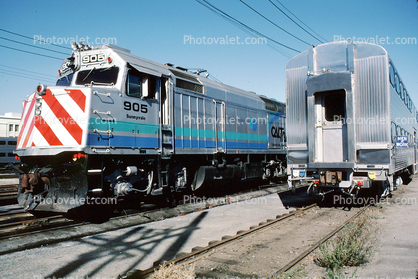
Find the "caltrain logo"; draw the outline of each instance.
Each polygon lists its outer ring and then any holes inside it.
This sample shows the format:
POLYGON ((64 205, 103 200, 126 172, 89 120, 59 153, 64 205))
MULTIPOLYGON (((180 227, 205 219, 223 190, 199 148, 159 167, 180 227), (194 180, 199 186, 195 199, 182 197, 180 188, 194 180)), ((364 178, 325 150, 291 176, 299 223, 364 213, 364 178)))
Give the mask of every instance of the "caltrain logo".
POLYGON ((277 125, 277 126, 272 124, 280 118, 286 114, 278 112, 276 114, 271 117, 269 121, 270 131, 271 136, 275 138, 281 138, 285 137, 285 133, 284 128, 277 125))
POLYGON ((272 126, 271 129, 271 133, 272 137, 278 138, 282 138, 284 136, 285 132, 284 133, 284 128, 280 127, 278 127, 272 126))

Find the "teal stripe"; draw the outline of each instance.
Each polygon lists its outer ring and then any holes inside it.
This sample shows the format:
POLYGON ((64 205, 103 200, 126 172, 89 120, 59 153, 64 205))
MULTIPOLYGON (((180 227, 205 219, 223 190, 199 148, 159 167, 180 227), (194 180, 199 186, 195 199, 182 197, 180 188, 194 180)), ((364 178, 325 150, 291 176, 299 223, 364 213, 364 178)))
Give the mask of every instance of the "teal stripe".
POLYGON ((136 123, 123 121, 109 122, 103 122, 99 119, 94 118, 90 118, 89 125, 89 129, 107 130, 109 127, 113 129, 113 131, 118 132, 132 132, 133 129, 138 129, 139 127, 139 132, 141 133, 150 134, 154 134, 159 131, 160 127, 159 125, 142 123, 136 123))
MULTIPOLYGON (((211 130, 198 129, 190 128, 175 127, 175 135, 178 136, 194 137, 209 138, 214 138, 215 136, 215 131, 211 130)), ((219 133, 218 136, 219 138, 219 133)))
MULTIPOLYGON (((178 136, 192 137, 199 138, 197 137, 210 138, 215 138, 215 131, 211 130, 198 129, 190 128, 175 127, 175 135, 178 136)), ((262 142, 266 142, 267 140, 267 135, 263 135, 251 134, 231 132, 226 132, 227 141, 228 140, 246 140, 262 142)), ((224 132, 222 131, 218 131, 217 134, 217 138, 221 139, 224 138, 224 132)))
POLYGON ((248 134, 242 133, 228 132, 226 133, 228 141, 229 140, 247 140, 264 142, 267 141, 267 135, 248 134))

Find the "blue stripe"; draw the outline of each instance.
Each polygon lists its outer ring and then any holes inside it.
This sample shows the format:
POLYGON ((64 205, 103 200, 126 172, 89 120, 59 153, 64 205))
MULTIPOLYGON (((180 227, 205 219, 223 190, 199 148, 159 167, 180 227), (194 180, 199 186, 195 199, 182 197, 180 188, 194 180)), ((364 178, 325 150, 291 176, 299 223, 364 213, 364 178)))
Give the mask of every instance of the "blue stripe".
MULTIPOLYGON (((201 148, 216 148, 216 142, 214 141, 197 140, 181 139, 177 139, 176 138, 175 143, 176 148, 199 148, 198 145, 201 148)), ((268 143, 259 143, 239 142, 227 141, 227 148, 236 149, 267 149, 268 147, 268 143)), ((225 143, 223 142, 218 142, 218 147, 223 148, 225 148, 225 143)))
POLYGON ((97 134, 88 134, 87 141, 87 145, 100 146, 109 146, 126 147, 159 148, 159 138, 155 137, 143 137, 121 136, 115 136, 111 135, 110 137, 106 135, 102 136, 97 134))
MULTIPOLYGON (((215 139, 215 130, 209 130, 190 128, 175 127, 175 135, 181 137, 179 136, 190 137, 199 137, 215 139)), ((226 136, 227 140, 241 140, 260 141, 264 142, 267 141, 267 135, 262 135, 245 133, 231 132, 227 131, 226 136)), ((222 140, 225 136, 225 133, 222 131, 217 131, 217 138, 222 140)))
POLYGON ((227 148, 236 149, 266 149, 268 148, 268 144, 266 143, 260 143, 242 142, 232 142, 228 141, 227 144, 227 148))

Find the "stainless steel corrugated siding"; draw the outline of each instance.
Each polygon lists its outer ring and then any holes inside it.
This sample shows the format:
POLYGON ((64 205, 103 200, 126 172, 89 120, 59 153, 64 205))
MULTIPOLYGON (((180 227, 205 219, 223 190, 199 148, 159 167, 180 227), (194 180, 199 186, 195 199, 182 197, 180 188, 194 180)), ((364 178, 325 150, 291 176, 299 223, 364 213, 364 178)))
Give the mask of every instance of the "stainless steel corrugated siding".
POLYGON ((287 140, 288 146, 307 146, 307 113, 306 104, 307 100, 306 96, 307 84, 306 86, 308 67, 302 67, 300 68, 286 69, 286 106, 287 104, 286 128, 287 140))
POLYGON ((356 143, 390 143, 390 108, 388 70, 388 60, 387 56, 379 56, 355 60, 355 83, 356 131, 356 143))
POLYGON ((398 148, 395 153, 394 159, 395 163, 395 171, 398 171, 406 168, 414 163, 414 159, 413 148, 398 148))
MULTIPOLYGON (((391 121, 404 130, 413 135, 416 128, 415 119, 414 114, 409 111, 403 101, 393 88, 391 88, 391 121)), ((414 154, 414 147, 413 142, 409 142, 409 148, 394 148, 394 155, 393 160, 395 163, 395 171, 401 170, 413 164, 415 159, 414 154)), ((400 131, 391 131, 393 132, 392 136, 403 135, 400 131)), ((396 144, 395 140, 392 144, 396 144)))

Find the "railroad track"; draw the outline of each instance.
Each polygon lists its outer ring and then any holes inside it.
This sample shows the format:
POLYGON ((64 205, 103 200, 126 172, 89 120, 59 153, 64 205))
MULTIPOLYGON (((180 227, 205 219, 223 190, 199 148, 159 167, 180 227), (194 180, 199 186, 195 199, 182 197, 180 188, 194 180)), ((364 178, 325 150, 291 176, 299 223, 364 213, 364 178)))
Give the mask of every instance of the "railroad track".
POLYGON ((0 170, 0 179, 16 178, 20 177, 18 175, 14 173, 10 173, 10 170, 0 170))
MULTIPOLYGON (((190 253, 181 253, 177 255, 175 259, 167 262, 155 262, 153 267, 146 270, 135 270, 130 272, 123 277, 127 279, 140 278, 145 278, 153 273, 160 268, 173 264, 182 264, 186 265, 199 262, 200 261, 210 260, 212 256, 211 254, 224 247, 228 247, 232 251, 234 246, 241 239, 244 243, 246 237, 253 236, 281 222, 301 215, 305 212, 314 209, 318 209, 318 204, 312 204, 312 205, 296 210, 291 211, 289 214, 276 216, 276 219, 272 220, 268 220, 265 222, 261 222, 258 226, 252 227, 247 231, 238 231, 235 236, 224 236, 221 240, 210 241, 206 247, 196 247, 192 249, 190 253)), ((371 205, 367 205, 359 210, 349 218, 333 229, 324 234, 322 238, 301 253, 296 256, 290 261, 284 265, 276 272, 270 278, 277 278, 305 258, 322 244, 346 226, 350 222, 365 212, 371 205)), ((230 262, 234 262, 234 260, 230 260, 230 262)))
POLYGON ((70 220, 66 218, 61 215, 55 215, 44 217, 38 218, 31 214, 23 211, 19 211, 17 212, 0 214, 0 240, 6 239, 10 237, 30 232, 38 231, 42 229, 47 229, 56 228, 71 224, 80 223, 76 221, 70 220))
MULTIPOLYGON (((19 212, 0 214, 0 240, 12 238, 19 239, 24 236, 29 238, 34 237, 40 232, 46 237, 42 238, 55 243, 61 241, 108 231, 159 220, 198 211, 203 209, 208 205, 202 204, 180 204, 174 208, 163 208, 150 204, 145 204, 138 210, 121 210, 110 218, 109 221, 98 225, 87 222, 70 220, 61 215, 57 215, 40 218, 37 218, 29 213, 19 212), (66 231, 66 227, 83 226, 88 225, 92 227, 91 233, 85 233, 81 235, 71 235, 76 230, 66 231), (55 233, 56 230, 62 230, 62 237, 55 233), (51 230, 51 237, 45 235, 51 230)), ((275 193, 280 193, 288 191, 285 184, 268 185, 259 186, 259 190, 255 193, 261 193, 260 196, 275 193)), ((43 239, 40 243, 35 240, 30 240, 24 245, 19 245, 19 248, 3 251, 0 247, 0 254, 2 254, 36 247, 48 244, 43 239)), ((255 189, 250 189, 252 190, 239 193, 243 200, 248 198, 247 196, 252 195, 255 189)), ((223 205, 222 198, 219 198, 220 204, 215 204, 209 206, 214 206, 223 205)), ((226 195, 225 200, 229 197, 234 195, 226 195)))
POLYGON ((4 185, 0 185, 0 205, 5 205, 16 204, 17 202, 18 185, 12 184, 8 184, 4 185))
POLYGON ((348 223, 352 222, 358 217, 366 211, 370 206, 371 205, 368 205, 364 207, 358 212, 355 215, 348 219, 335 229, 330 232, 324 236, 324 237, 314 244, 308 249, 294 258, 293 260, 288 263, 274 274, 271 277, 272 279, 277 277, 283 274, 289 270, 294 266, 304 259, 307 256, 315 250, 322 244, 328 240, 333 236, 343 229, 348 223))

